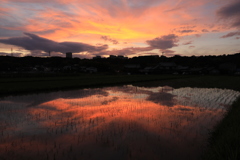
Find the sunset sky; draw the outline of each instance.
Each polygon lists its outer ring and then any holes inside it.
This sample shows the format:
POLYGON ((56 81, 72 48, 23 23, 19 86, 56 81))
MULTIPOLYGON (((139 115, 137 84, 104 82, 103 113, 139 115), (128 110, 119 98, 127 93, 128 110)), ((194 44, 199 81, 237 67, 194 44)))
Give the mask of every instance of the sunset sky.
POLYGON ((48 55, 50 50, 52 56, 65 56, 65 52, 73 52, 73 57, 86 58, 90 58, 97 56, 107 57, 110 55, 121 55, 129 57, 149 55, 161 55, 172 56, 176 55, 187 56, 213 55, 232 54, 240 52, 240 0, 201 0, 197 1, 189 0, 1 0, 0 9, 0 55, 11 55, 11 51, 14 56, 24 56, 29 55, 42 57, 48 55))

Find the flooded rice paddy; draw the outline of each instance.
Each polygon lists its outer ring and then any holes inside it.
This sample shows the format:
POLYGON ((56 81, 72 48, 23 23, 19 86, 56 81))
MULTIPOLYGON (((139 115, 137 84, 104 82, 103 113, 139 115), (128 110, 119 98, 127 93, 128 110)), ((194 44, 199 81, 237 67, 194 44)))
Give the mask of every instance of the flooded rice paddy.
POLYGON ((0 159, 33 160, 96 160, 100 159, 109 160, 115 159, 124 160, 139 159, 164 160, 187 159, 199 159, 202 152, 206 146, 209 133, 213 128, 223 117, 227 110, 240 93, 232 90, 223 89, 191 88, 183 88, 175 89, 169 86, 148 88, 128 85, 122 86, 79 90, 20 96, 5 97, 0 99, 0 159))

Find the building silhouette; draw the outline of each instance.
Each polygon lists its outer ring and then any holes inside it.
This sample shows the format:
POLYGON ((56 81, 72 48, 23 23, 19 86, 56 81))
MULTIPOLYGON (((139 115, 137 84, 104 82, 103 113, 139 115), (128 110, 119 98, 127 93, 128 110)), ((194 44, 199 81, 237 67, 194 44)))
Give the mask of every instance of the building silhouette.
POLYGON ((66 54, 66 58, 72 58, 72 52, 67 52, 66 54))

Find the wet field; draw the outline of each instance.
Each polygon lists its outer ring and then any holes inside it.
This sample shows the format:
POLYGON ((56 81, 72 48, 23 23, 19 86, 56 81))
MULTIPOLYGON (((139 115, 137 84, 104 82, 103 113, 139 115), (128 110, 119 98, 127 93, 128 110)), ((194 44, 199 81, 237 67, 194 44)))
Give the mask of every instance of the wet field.
POLYGON ((200 159, 201 153, 206 147, 209 133, 218 122, 222 119, 228 108, 240 94, 240 93, 232 90, 211 88, 192 88, 188 87, 175 89, 169 86, 149 87, 138 87, 130 85, 121 86, 58 92, 20 96, 12 96, 0 98, 0 159, 44 159, 48 160, 75 159, 139 159, 161 159, 165 160, 184 159, 200 159))

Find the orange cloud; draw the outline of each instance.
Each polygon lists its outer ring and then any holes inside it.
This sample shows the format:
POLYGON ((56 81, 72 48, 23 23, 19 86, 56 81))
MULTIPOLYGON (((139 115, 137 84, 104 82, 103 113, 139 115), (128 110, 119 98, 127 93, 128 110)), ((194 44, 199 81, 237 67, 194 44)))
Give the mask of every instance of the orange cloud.
POLYGON ((128 47, 141 47, 146 46, 146 41, 165 35, 174 34, 180 37, 186 36, 199 34, 208 34, 212 32, 202 32, 205 31, 212 31, 216 30, 234 32, 231 28, 225 26, 218 21, 216 12, 222 7, 231 2, 223 2, 204 0, 200 1, 184 0, 177 1, 173 0, 134 0, 130 1, 124 0, 117 0, 113 1, 109 0, 102 1, 98 0, 62 0, 44 1, 38 0, 33 2, 32 0, 3 0, 4 8, 0 8, 0 14, 9 14, 11 18, 4 19, 8 25, 4 26, 5 29, 14 30, 33 33, 45 38, 53 40, 58 42, 67 41, 83 42, 93 45, 104 43, 109 44, 109 50, 116 49, 120 49, 128 47), (117 45, 110 42, 103 41, 102 36, 107 36, 119 42, 117 45), (14 9, 10 12, 8 9, 12 4, 14 9))

